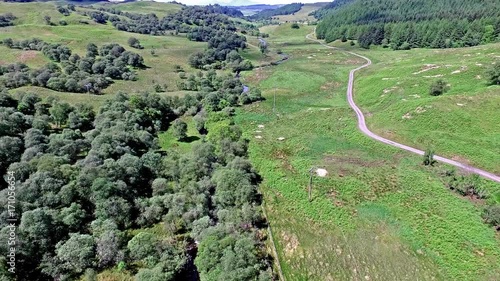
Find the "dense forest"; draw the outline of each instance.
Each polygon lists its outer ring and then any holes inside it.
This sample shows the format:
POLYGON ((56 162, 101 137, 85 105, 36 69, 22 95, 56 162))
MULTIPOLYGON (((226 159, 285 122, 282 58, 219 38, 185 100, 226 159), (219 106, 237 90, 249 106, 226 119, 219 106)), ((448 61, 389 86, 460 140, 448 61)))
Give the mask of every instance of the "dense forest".
POLYGON ((336 40, 358 40, 361 47, 367 48, 371 45, 381 45, 395 49, 407 49, 419 47, 436 48, 464 47, 499 41, 500 29, 500 11, 497 0, 455 0, 451 1, 437 0, 400 1, 396 0, 338 0, 315 12, 315 17, 323 18, 316 30, 318 38, 324 39, 328 42, 336 40))
POLYGON ((303 4, 301 3, 291 3, 293 4, 288 4, 283 6, 276 9, 269 9, 263 10, 251 16, 249 16, 250 19, 255 20, 263 20, 270 19, 275 16, 282 15, 288 15, 293 14, 297 12, 302 8, 303 4))
MULTIPOLYGON (((90 106, 82 104, 73 106, 55 99, 42 100, 34 94, 24 93, 15 98, 4 92, 0 92, 0 170, 9 186, 3 184, 0 197, 4 205, 13 204, 16 210, 4 208, 1 214, 0 230, 3 234, 0 248, 3 253, 8 253, 9 219, 16 219, 16 279, 7 272, 5 256, 1 257, 2 280, 71 280, 84 276, 88 280, 94 280, 96 273, 111 268, 134 275, 139 281, 187 280, 198 274, 205 280, 271 280, 272 274, 263 243, 265 232, 259 229, 264 222, 260 210, 260 197, 256 190, 260 179, 247 158, 247 141, 241 137, 241 131, 232 120, 233 110, 228 106, 232 103, 217 99, 217 94, 190 96, 181 99, 150 94, 134 95, 118 94, 95 113, 90 106), (195 115, 197 129, 206 135, 203 142, 193 146, 192 151, 186 154, 159 150, 157 138, 158 133, 182 121, 176 118, 186 113, 195 115), (16 200, 8 201, 13 189, 16 200)), ((231 90, 229 85, 220 93, 231 90)))
POLYGON ((17 41, 8 38, 0 42, 7 47, 15 49, 41 51, 44 55, 52 61, 39 69, 31 69, 25 64, 19 63, 0 65, 0 88, 12 89, 28 85, 44 87, 57 91, 72 92, 84 92, 98 94, 115 80, 136 80, 135 70, 144 67, 144 59, 138 54, 127 50, 118 44, 114 43, 103 45, 99 48, 92 43, 87 46, 87 52, 84 58, 73 52, 66 45, 58 44, 50 44, 36 38, 17 41))

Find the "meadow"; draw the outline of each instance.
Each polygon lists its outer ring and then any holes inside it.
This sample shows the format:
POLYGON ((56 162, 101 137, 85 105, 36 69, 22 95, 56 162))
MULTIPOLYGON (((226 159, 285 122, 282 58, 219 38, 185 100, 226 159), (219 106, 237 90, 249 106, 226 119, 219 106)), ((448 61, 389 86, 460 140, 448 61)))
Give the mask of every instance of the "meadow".
POLYGON ((376 48, 361 52, 373 59, 374 65, 360 72, 355 83, 355 99, 367 116, 367 123, 374 132, 388 138, 422 149, 433 148, 437 154, 500 174, 500 124, 498 116, 500 109, 500 86, 488 84, 486 70, 494 63, 500 63, 500 43, 467 48, 436 50, 417 49, 397 52, 376 48), (429 94, 430 85, 439 79, 445 80, 450 89, 441 96, 435 97, 429 94))
POLYGON ((274 17, 275 18, 280 22, 293 22, 297 21, 302 22, 310 22, 318 20, 309 14, 323 7, 327 4, 329 3, 325 2, 321 2, 319 3, 307 3, 302 6, 301 10, 293 14, 289 15, 282 15, 274 17))
MULTIPOLYGON (((117 81, 103 91, 103 96, 57 92, 37 87, 26 87, 17 89, 13 91, 33 91, 45 96, 56 96, 63 100, 70 102, 84 100, 91 103, 97 107, 108 96, 120 91, 130 93, 153 92, 155 83, 163 86, 167 91, 161 94, 183 96, 188 92, 177 89, 177 83, 180 79, 178 73, 174 72, 174 65, 180 65, 188 74, 197 72, 188 65, 188 56, 194 52, 201 51, 206 47, 206 43, 190 41, 182 35, 151 36, 116 30, 111 24, 98 24, 80 13, 89 9, 87 8, 77 7, 77 11, 65 16, 59 13, 55 8, 57 2, 33 3, 9 3, 1 2, 0 7, 0 13, 10 12, 16 16, 15 26, 0 28, 0 40, 7 38, 12 38, 17 40, 36 37, 51 43, 64 43, 75 53, 85 56, 87 43, 94 43, 99 46, 106 43, 117 43, 132 51, 140 54, 144 59, 147 68, 137 71, 138 81, 117 81), (138 38, 144 49, 135 49, 127 45, 127 40, 131 37, 138 38), (57 24, 61 20, 67 21, 68 25, 64 26, 49 26, 44 21, 44 16, 51 16, 51 21, 57 24), (89 24, 83 24, 79 21, 84 21, 89 24), (75 99, 76 94, 80 97, 75 99)), ((12 50, 0 44, 0 63, 24 62, 31 67, 40 67, 50 61, 39 52, 32 51, 12 50)), ((145 4, 141 2, 134 3, 118 4, 112 6, 133 10, 137 12, 161 12, 165 13, 175 11, 179 5, 169 4, 161 5, 153 2, 145 4)))
MULTIPOLYGON (((246 84, 262 89, 265 101, 239 109, 236 118, 250 140, 251 160, 264 179, 261 188, 281 267, 286 280, 498 280, 500 276, 500 240, 494 229, 482 222, 482 204, 457 195, 445 187, 441 173, 451 168, 446 166, 424 167, 420 157, 389 147, 367 138, 358 131, 354 113, 348 106, 345 95, 349 70, 365 62, 341 51, 331 50, 306 40, 305 35, 312 32, 315 27, 303 25, 297 30, 283 25, 262 27, 261 31, 271 34, 268 40, 271 48, 279 48, 291 56, 290 60, 275 67, 256 70, 243 76, 246 84), (325 177, 313 176, 312 201, 308 200, 307 188, 310 168, 325 168, 329 174, 325 177), (274 96, 276 107, 273 112, 274 96)), ((366 81, 370 76, 367 70, 356 81, 356 94, 363 109, 369 98, 359 98, 362 92, 371 92, 365 86, 378 87, 377 79, 366 81)), ((481 184, 492 196, 500 194, 500 185, 482 179, 481 184)), ((376 65, 399 53, 380 49, 380 58, 372 57, 376 65)), ((434 50, 416 50, 423 53, 434 50)))

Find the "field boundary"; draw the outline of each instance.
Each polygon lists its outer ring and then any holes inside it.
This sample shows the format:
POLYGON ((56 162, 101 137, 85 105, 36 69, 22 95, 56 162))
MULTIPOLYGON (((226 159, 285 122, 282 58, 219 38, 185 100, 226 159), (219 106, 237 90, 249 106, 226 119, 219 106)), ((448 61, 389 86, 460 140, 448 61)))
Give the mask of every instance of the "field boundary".
POLYGON ((274 240, 272 232, 271 225, 266 212, 266 206, 264 202, 261 206, 262 206, 263 213, 264 217, 266 220, 268 227, 267 227, 272 248, 273 256, 275 256, 275 259, 278 271, 279 280, 284 281, 285 281, 285 279, 282 271, 278 254, 274 240))

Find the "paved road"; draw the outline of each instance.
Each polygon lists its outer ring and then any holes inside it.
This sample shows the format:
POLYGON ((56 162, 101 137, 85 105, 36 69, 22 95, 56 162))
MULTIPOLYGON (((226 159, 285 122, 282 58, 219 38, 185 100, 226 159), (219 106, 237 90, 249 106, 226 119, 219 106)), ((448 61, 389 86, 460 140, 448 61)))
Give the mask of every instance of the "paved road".
MULTIPOLYGON (((368 62, 363 65, 350 71, 347 92, 347 96, 350 107, 355 111, 358 121, 358 127, 362 133, 371 138, 386 144, 406 150, 419 155, 424 155, 424 151, 402 144, 390 140, 377 135, 367 128, 365 118, 361 110, 355 103, 353 99, 353 93, 354 73, 359 70, 369 66, 372 63, 370 59, 366 57, 353 52, 343 50, 335 47, 329 46, 319 40, 310 37, 315 33, 313 32, 305 37, 310 40, 315 41, 327 48, 337 49, 366 60, 368 62)), ((434 159, 440 162, 446 163, 460 168, 472 173, 477 174, 485 178, 498 182, 500 182, 500 177, 494 174, 468 165, 443 157, 435 155, 434 159)))

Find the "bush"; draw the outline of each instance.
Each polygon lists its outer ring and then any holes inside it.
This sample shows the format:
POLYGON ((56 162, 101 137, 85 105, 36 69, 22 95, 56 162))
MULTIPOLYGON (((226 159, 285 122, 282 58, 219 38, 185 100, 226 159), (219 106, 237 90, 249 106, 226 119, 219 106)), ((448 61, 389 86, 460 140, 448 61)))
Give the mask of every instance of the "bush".
POLYGON ((411 48, 410 44, 406 42, 404 42, 399 48, 399 50, 410 50, 411 48))
POLYGON ((427 166, 433 166, 436 162, 436 160, 434 160, 434 151, 430 149, 427 149, 423 157, 423 164, 427 166))
POLYGON ((180 141, 186 138, 187 136, 187 124, 183 121, 179 119, 176 119, 173 123, 173 135, 180 141))
POLYGON ((130 37, 128 40, 128 45, 132 47, 137 49, 141 49, 144 48, 140 45, 140 41, 136 38, 134 37, 130 37))
POLYGON ((493 85, 500 85, 500 63, 498 62, 496 62, 496 63, 488 68, 487 72, 488 82, 493 85))
POLYGON ((298 23, 293 23, 291 26, 292 29, 299 29, 300 27, 298 23))
POLYGON ((155 84, 154 87, 155 92, 158 93, 165 92, 164 88, 160 85, 159 84, 155 84))
POLYGON ((498 205, 493 205, 486 208, 483 216, 486 222, 487 223, 495 227, 500 228, 500 205, 496 204, 498 205))
POLYGON ((447 83, 443 80, 440 80, 442 79, 436 81, 431 85, 430 90, 430 95, 434 96, 438 96, 441 95, 447 91, 448 89, 447 83))

